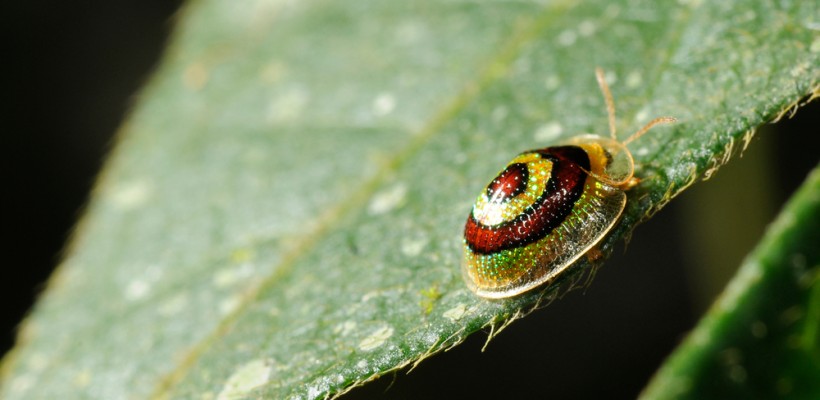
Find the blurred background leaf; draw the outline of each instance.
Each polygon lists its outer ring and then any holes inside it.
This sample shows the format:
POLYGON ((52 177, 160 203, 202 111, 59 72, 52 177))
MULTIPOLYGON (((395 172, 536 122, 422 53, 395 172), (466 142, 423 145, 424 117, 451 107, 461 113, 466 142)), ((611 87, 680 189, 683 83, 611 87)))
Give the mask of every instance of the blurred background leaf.
POLYGON ((820 394, 820 304, 820 248, 816 245, 820 228, 820 168, 815 170, 770 227, 765 238, 744 264, 712 309, 654 378, 643 395, 645 399, 766 398, 817 398, 820 394))
MULTIPOLYGON (((816 8, 805 4, 782 8, 779 3, 678 4, 620 3, 378 4, 287 4, 258 2, 255 9, 233 10, 228 5, 199 2, 188 5, 166 59, 126 126, 67 259, 21 337, 22 346, 4 361, 4 391, 12 395, 69 395, 105 398, 167 393, 173 396, 245 392, 316 397, 414 360, 489 323, 499 324, 539 298, 537 293, 506 303, 485 303, 465 292, 458 275, 460 226, 478 189, 515 153, 584 131, 600 132, 607 122, 591 69, 600 64, 609 71, 624 132, 655 115, 672 114, 684 120, 678 127, 648 136, 633 147, 646 183, 632 192, 628 217, 607 243, 607 251, 647 213, 702 173, 710 172, 745 144, 744 135, 811 91, 817 80, 816 8)), ((514 381, 497 389, 509 393, 514 381)))

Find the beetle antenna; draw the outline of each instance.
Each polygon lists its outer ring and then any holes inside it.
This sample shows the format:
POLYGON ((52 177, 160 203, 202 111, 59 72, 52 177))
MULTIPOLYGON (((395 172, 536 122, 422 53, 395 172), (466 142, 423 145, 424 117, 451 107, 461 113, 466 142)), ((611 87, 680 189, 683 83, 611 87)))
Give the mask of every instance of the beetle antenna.
POLYGON ((598 67, 595 70, 597 80, 600 88, 603 94, 607 110, 610 132, 612 139, 617 140, 616 135, 616 125, 614 101, 609 88, 606 82, 604 72, 602 68, 598 67))
POLYGON ((625 145, 638 138, 657 125, 662 124, 668 124, 676 122, 677 120, 675 117, 659 117, 654 119, 648 123, 642 128, 625 140, 623 143, 625 145))

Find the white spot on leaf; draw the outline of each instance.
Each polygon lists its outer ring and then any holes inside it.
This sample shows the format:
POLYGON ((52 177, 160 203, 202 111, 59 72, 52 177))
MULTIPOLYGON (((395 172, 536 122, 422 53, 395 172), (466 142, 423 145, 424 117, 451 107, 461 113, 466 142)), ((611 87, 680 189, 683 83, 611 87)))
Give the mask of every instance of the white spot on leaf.
POLYGON ((615 84, 618 80, 618 76, 615 72, 611 71, 607 71, 604 73, 605 77, 605 81, 610 85, 611 85, 615 84))
POLYGON ((369 351, 377 348, 383 345, 387 339, 388 339, 393 335, 394 331, 392 327, 388 326, 382 326, 376 330, 367 337, 360 342, 359 348, 364 351, 369 351))
POLYGON ((382 290, 374 290, 364 294, 361 299, 362 302, 366 302, 382 294, 382 290))
POLYGON ((318 398, 319 398, 319 395, 323 392, 322 388, 315 386, 309 386, 308 388, 308 392, 307 397, 311 399, 318 398))
POLYGON ((272 368, 272 363, 270 360, 258 359, 249 362, 238 368, 228 379, 217 397, 217 400, 228 400, 245 398, 245 395, 252 390, 266 384, 270 379, 270 375, 272 368))
POLYGON ((232 265, 225 267, 214 273, 213 279, 212 281, 215 286, 219 288, 224 288, 232 286, 251 277, 253 273, 252 265, 247 263, 238 266, 232 265))
POLYGON ((428 240, 425 238, 419 238, 413 239, 405 237, 402 241, 401 248, 402 253, 407 256, 412 257, 419 255, 427 244, 428 240))
POLYGON ((568 29, 561 32, 558 36, 557 40, 560 45, 565 46, 570 46, 574 44, 577 38, 576 33, 568 29))
POLYGON ((233 312, 240 305, 241 299, 239 296, 232 296, 222 300, 219 305, 219 310, 221 315, 227 315, 233 312))
POLYGON ((302 113, 309 101, 309 95, 304 89, 298 88, 293 88, 285 92, 279 96, 272 99, 268 106, 267 117, 268 121, 273 122, 291 121, 299 117, 302 113))
POLYGON ((395 97, 391 94, 387 93, 382 93, 376 97, 376 98, 373 102, 373 111, 375 114, 380 116, 389 114, 394 110, 396 105, 396 101, 395 97))
POLYGON ((342 336, 346 336, 353 332, 356 326, 357 325, 355 321, 346 321, 337 325, 333 329, 334 334, 337 334, 342 336))
POLYGON ((816 53, 820 52, 820 37, 816 37, 812 42, 810 46, 810 51, 814 53, 816 53))
POLYGON ((541 142, 549 142, 553 141, 560 136, 563 132, 563 127, 559 123, 555 122, 551 122, 542 125, 537 129, 534 135, 534 140, 541 142))
POLYGON ((142 280, 134 280, 129 283, 125 290, 125 299, 129 301, 137 301, 145 298, 150 291, 150 287, 148 283, 142 280))
POLYGON ((493 110, 491 114, 491 117, 494 122, 501 122, 506 118, 508 114, 508 110, 507 107, 503 106, 498 106, 493 109, 493 110))
POLYGON ((86 388, 91 382, 92 377, 91 373, 88 369, 84 369, 77 373, 77 374, 74 378, 74 385, 79 388, 86 388))
POLYGON ((466 305, 462 303, 444 312, 442 315, 446 318, 453 322, 460 320, 466 313, 467 309, 466 305))
POLYGON ((581 36, 590 36, 596 32, 597 28, 594 22, 593 22, 589 20, 586 20, 581 22, 579 26, 579 32, 581 36))
POLYGON ((643 123, 648 122, 650 114, 650 110, 646 107, 645 107, 638 111, 638 112, 635 117, 635 121, 639 123, 643 123))
POLYGON ((424 37, 427 32, 427 28, 423 24, 418 21, 405 21, 398 25, 395 31, 397 40, 401 43, 408 44, 418 43, 424 37))
POLYGON ((49 358, 45 355, 41 353, 34 353, 29 356, 28 365, 31 370, 35 372, 39 372, 45 369, 49 364, 49 358))
POLYGON ((11 381, 10 388, 12 392, 21 393, 28 391, 34 384, 35 380, 33 376, 29 374, 22 374, 17 376, 11 381))
POLYGON ((375 194, 369 205, 369 212, 373 215, 383 214, 396 208, 404 201, 407 191, 406 185, 399 183, 387 189, 375 194))
POLYGON ((117 186, 111 193, 111 199, 114 204, 124 209, 133 209, 145 203, 150 197, 152 193, 151 185, 146 180, 134 180, 136 181, 127 182, 117 186))
POLYGON ((637 88, 641 86, 642 84, 642 76, 640 72, 636 71, 633 71, 627 76, 626 81, 626 86, 630 88, 637 88))

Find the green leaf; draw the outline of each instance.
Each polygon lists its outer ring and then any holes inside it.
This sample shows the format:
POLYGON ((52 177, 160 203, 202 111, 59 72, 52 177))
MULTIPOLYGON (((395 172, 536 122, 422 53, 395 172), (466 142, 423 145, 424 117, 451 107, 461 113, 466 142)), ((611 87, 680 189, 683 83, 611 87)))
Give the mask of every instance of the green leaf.
POLYGON ((817 243, 820 226, 820 167, 816 169, 769 229, 766 237, 746 261, 721 297, 685 342, 680 346, 654 378, 643 395, 644 399, 771 398, 817 398, 820 393, 820 314, 820 248, 817 243))
POLYGON ((227 2, 197 1, 187 5, 161 66, 125 126, 66 257, 21 332, 17 347, 3 360, 1 398, 232 398, 236 397, 317 398, 332 395, 455 345, 484 326, 496 333, 514 319, 573 284, 591 266, 583 259, 556 285, 506 301, 483 301, 467 291, 460 277, 461 231, 473 199, 497 170, 520 151, 548 145, 581 132, 606 132, 606 114, 592 71, 600 65, 609 73, 622 132, 633 131, 654 116, 673 115, 682 122, 653 132, 631 145, 643 183, 630 191, 624 218, 602 245, 603 253, 687 186, 712 173, 751 140, 756 127, 793 108, 806 95, 820 92, 820 40, 816 33, 816 6, 807 2, 634 2, 620 1, 495 2, 259 1, 240 7, 227 2))

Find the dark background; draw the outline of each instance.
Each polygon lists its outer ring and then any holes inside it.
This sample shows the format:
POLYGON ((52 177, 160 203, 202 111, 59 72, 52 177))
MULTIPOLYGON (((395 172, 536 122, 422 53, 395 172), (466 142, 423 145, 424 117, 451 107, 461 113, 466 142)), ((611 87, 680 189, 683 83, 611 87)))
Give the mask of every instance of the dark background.
POLYGON ((61 251, 73 225, 82 214, 84 204, 111 143, 113 134, 125 117, 140 86, 147 81, 161 54, 163 46, 172 27, 173 17, 181 2, 164 0, 34 1, 5 1, 0 7, 2 38, 12 48, 1 57, 4 103, 1 120, 6 123, 2 136, 3 182, 8 185, 3 197, 3 253, 7 256, 0 280, 2 311, 0 318, 0 352, 4 353, 12 344, 15 326, 29 309, 47 277, 59 261, 61 251))
MULTIPOLYGON (((636 231, 627 251, 617 251, 586 291, 577 291, 509 327, 481 353, 487 335, 476 334, 460 347, 426 361, 408 376, 403 371, 351 392, 348 398, 445 398, 457 395, 477 398, 532 397, 583 398, 587 397, 634 398, 658 366, 692 326, 762 234, 765 226, 818 160, 820 101, 802 109, 795 118, 762 128, 743 158, 736 157, 711 180, 694 186, 636 231)), ((0 280, 2 311, 0 315, 0 355, 13 345, 15 327, 25 315, 60 256, 60 252, 82 210, 115 132, 132 105, 132 99, 157 64, 181 1, 136 1, 64 2, 53 0, 2 4, 3 35, 10 47, 3 58, 5 103, 2 120, 8 123, 2 137, 3 180, 6 184, 2 222, 4 255, 8 255, 0 280)))

